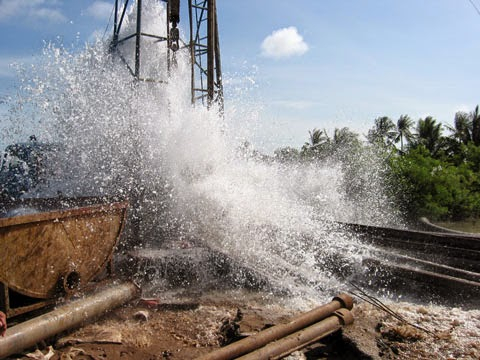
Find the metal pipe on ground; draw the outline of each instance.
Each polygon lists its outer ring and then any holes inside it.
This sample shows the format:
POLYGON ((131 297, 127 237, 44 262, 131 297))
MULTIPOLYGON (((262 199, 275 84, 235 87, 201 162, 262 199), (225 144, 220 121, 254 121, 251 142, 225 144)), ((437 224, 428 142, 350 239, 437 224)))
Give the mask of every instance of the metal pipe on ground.
POLYGON ((345 325, 352 324, 354 320, 353 316, 349 310, 345 309, 339 309, 330 316, 306 328, 289 335, 276 341, 270 343, 263 347, 244 356, 237 358, 237 360, 259 360, 266 359, 271 360, 280 359, 317 341, 337 331, 345 325))
POLYGON ((329 303, 316 308, 308 312, 302 314, 292 319, 289 323, 276 325, 251 336, 238 341, 198 358, 197 360, 227 360, 234 359, 264 346, 270 342, 279 339, 313 324, 328 317, 341 308, 345 308, 351 310, 353 306, 353 301, 352 297, 346 294, 340 294, 329 303))
POLYGON ((19 353, 41 341, 63 331, 76 327, 109 310, 119 306, 131 300, 139 294, 139 289, 134 283, 123 283, 122 284, 111 286, 94 294, 59 307, 50 312, 24 322, 7 329, 6 336, 0 339, 0 359, 13 354, 19 353))

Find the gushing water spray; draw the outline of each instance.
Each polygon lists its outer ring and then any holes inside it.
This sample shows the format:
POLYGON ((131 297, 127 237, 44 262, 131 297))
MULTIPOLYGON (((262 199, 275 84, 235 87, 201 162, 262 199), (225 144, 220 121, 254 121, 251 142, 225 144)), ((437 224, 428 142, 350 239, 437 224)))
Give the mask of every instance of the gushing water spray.
MULTIPOLYGON (((273 159, 265 160, 241 150, 232 130, 234 123, 242 120, 235 117, 235 108, 249 107, 240 100, 228 102, 224 119, 216 110, 191 105, 190 62, 188 51, 178 51, 176 70, 167 75, 165 64, 157 62, 163 45, 146 44, 142 51, 150 54, 142 65, 151 76, 168 78, 168 83, 136 83, 122 61, 112 57, 108 51, 109 43, 99 41, 78 53, 52 45, 46 47, 42 62, 33 69, 36 75, 24 83, 27 96, 21 99, 36 117, 35 132, 42 141, 61 144, 63 155, 54 168, 54 174, 36 189, 37 196, 55 196, 60 192, 66 196, 107 195, 136 197, 137 244, 155 247, 177 241, 200 243, 222 251, 276 280, 294 293, 317 295, 319 290, 336 289, 342 285, 332 274, 332 259, 344 258, 353 263, 368 251, 336 224, 335 220, 384 223, 391 209, 384 200, 379 182, 369 183, 362 203, 349 201, 344 191, 345 171, 338 163, 281 163, 273 159)), ((153 0, 143 4, 148 7, 142 20, 147 28, 161 34, 166 18, 164 4, 153 0)), ((20 110, 15 114, 24 117, 28 114, 20 110)))

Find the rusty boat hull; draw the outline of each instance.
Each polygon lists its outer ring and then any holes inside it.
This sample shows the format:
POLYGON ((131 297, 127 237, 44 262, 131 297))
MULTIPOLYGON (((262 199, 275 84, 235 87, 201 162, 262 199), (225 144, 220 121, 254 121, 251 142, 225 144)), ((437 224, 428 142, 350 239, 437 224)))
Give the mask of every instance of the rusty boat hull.
POLYGON ((28 297, 40 299, 50 299, 58 296, 59 290, 75 290, 90 282, 95 276, 102 272, 111 261, 115 247, 121 235, 125 222, 128 203, 124 201, 115 201, 111 202, 100 199, 85 198, 87 199, 29 199, 11 206, 5 206, 0 213, 0 281, 4 287, 28 297))

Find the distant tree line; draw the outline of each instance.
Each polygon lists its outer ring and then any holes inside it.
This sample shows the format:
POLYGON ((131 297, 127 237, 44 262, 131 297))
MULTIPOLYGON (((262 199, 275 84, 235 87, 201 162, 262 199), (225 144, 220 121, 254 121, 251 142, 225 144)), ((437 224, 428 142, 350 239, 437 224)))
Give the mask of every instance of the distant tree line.
POLYGON ((363 176, 366 159, 373 154, 381 159, 381 166, 372 171, 379 173, 385 183, 388 194, 395 202, 398 209, 408 217, 413 219, 423 216, 436 220, 459 220, 474 217, 480 217, 480 113, 478 105, 472 112, 456 112, 452 126, 442 124, 429 115, 415 122, 407 115, 400 116, 396 122, 387 116, 378 117, 374 121, 374 125, 366 135, 366 141, 360 140, 360 136, 346 127, 337 129, 330 135, 324 130, 316 129, 310 130, 308 139, 301 148, 285 147, 277 149, 274 153, 276 160, 284 162, 323 161, 333 159, 340 162, 344 170, 347 194, 352 197, 361 196, 362 189, 369 181, 368 176, 363 176))

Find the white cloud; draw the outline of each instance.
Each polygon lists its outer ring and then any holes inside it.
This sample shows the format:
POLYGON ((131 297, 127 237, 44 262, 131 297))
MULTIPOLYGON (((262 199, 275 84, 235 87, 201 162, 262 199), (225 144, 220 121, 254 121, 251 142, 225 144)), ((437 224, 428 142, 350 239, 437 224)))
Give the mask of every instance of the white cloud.
POLYGON ((266 57, 277 58, 283 58, 302 55, 310 49, 307 44, 303 39, 303 38, 298 32, 296 27, 291 26, 291 27, 284 28, 274 31, 264 39, 261 45, 262 55, 266 57))
POLYGON ((95 1, 94 3, 87 8, 86 13, 88 15, 101 20, 109 18, 111 13, 112 13, 113 5, 111 2, 101 1, 95 1))
POLYGON ((33 10, 30 12, 30 16, 35 18, 38 19, 45 20, 54 23, 62 23, 67 21, 67 19, 60 10, 56 9, 44 8, 40 8, 33 10))
POLYGON ((57 0, 0 0, 0 22, 8 21, 15 17, 21 16, 25 19, 30 19, 46 21, 56 23, 64 23, 67 19, 58 7, 59 3, 57 0))

